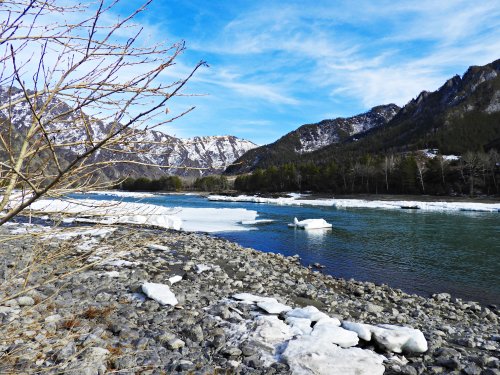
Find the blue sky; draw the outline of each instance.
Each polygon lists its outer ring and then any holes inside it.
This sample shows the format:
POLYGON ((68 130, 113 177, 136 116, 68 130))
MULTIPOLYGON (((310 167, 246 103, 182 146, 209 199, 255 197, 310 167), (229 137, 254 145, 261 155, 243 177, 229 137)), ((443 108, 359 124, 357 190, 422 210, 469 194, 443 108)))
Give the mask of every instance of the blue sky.
POLYGON ((500 58, 500 1, 382 1, 246 1, 156 0, 136 19, 143 27, 146 40, 174 42, 186 40, 187 49, 165 80, 183 76, 200 60, 206 60, 210 66, 199 71, 184 92, 203 95, 177 98, 171 109, 175 112, 194 104, 196 110, 162 130, 180 137, 229 134, 248 139, 259 144, 269 143, 305 123, 313 123, 327 118, 346 117, 367 111, 373 106, 392 102, 402 106, 423 90, 435 90, 454 74, 463 74, 469 65, 482 65, 500 58))

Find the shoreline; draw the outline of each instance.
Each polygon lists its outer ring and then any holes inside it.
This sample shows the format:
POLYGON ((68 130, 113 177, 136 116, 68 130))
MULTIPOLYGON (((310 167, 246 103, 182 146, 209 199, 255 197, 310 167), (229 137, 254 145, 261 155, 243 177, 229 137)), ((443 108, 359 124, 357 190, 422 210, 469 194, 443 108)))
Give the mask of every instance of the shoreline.
MULTIPOLYGON (((406 195, 384 194, 353 194, 337 195, 322 193, 302 193, 303 200, 342 199, 357 199, 371 201, 410 201, 433 202, 455 202, 478 203, 500 203, 500 197, 492 196, 485 196, 471 197, 467 196, 425 195, 406 195)), ((205 191, 152 192, 144 191, 131 192, 123 190, 101 190, 97 191, 87 192, 93 194, 112 195, 121 196, 119 195, 130 196, 137 195, 137 197, 147 196, 176 195, 195 195, 205 197, 212 195, 233 196, 251 196, 242 192, 232 191, 229 193, 221 193, 205 191)), ((280 193, 256 193, 252 195, 266 198, 285 198, 291 195, 302 195, 297 192, 284 192, 280 193)))
MULTIPOLYGON (((14 302, 0 307, 8 320, 13 318, 30 334, 19 339, 31 349, 25 355, 35 355, 48 346, 53 349, 53 356, 43 354, 38 360, 21 362, 24 370, 63 363, 70 374, 76 363, 90 360, 81 349, 90 336, 94 346, 102 348, 107 365, 117 370, 146 365, 170 371, 201 373, 222 369, 238 373, 257 373, 270 366, 277 373, 290 374, 295 363, 286 356, 275 362, 267 363, 269 353, 249 344, 257 339, 253 332, 255 313, 264 314, 255 306, 236 302, 231 297, 236 293, 246 292, 277 299, 281 303, 293 307, 314 306, 331 317, 370 324, 388 323, 422 330, 430 349, 422 354, 391 354, 368 342, 362 344, 360 349, 374 351, 385 356, 385 373, 428 374, 476 369, 477 374, 497 374, 500 367, 500 354, 498 320, 500 311, 452 298, 444 292, 429 298, 408 294, 385 285, 338 279, 300 265, 297 258, 261 252, 206 234, 159 230, 118 225, 107 228, 109 233, 97 236, 80 234, 71 241, 71 248, 76 251, 72 256, 91 251, 93 257, 110 258, 66 279, 64 289, 52 299, 56 311, 50 311, 41 303, 32 305, 42 326, 28 330, 25 325, 33 325, 33 316, 23 316, 23 306, 14 302), (179 301, 179 306, 163 306, 141 294, 140 286, 145 281, 169 284, 168 279, 175 275, 182 276, 182 280, 169 286, 179 301), (29 337, 47 329, 48 325, 57 339, 35 343, 29 337), (80 320, 79 327, 67 327, 68 316, 80 320), (87 313, 91 307, 107 316, 96 318, 87 313), (59 315, 61 322, 52 323, 48 316, 59 315), (241 339, 238 329, 246 329, 245 340, 241 339), (207 265, 200 273, 199 265, 207 265), (106 307, 112 310, 104 314, 106 307), (67 334, 77 332, 77 336, 67 334)), ((39 240, 33 237, 25 237, 12 241, 7 249, 8 257, 19 257, 19 247, 27 249, 21 256, 28 259, 39 240)), ((43 301, 57 285, 48 284, 28 293, 32 300, 43 301)), ((63 241, 54 234, 44 240, 52 247, 60 247, 63 241)), ((41 269, 32 275, 33 282, 44 274, 41 269)), ((93 365, 105 363, 94 358, 93 365)), ((0 228, 4 232, 13 228, 0 228)))

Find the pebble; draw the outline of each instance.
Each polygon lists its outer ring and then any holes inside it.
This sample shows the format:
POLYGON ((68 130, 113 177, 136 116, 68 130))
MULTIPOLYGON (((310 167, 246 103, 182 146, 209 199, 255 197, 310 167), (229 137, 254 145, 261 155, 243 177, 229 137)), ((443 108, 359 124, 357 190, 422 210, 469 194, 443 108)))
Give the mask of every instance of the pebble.
MULTIPOLYGON (((231 372, 245 374, 288 374, 292 370, 286 361, 274 362, 269 347, 258 346, 249 333, 256 315, 272 313, 276 322, 271 328, 293 330, 279 333, 283 337, 312 334, 315 324, 318 339, 329 341, 328 335, 319 334, 323 318, 332 319, 322 330, 341 335, 346 334, 339 325, 346 321, 375 325, 382 323, 411 327, 422 331, 430 349, 424 353, 414 353, 383 363, 386 375, 397 373, 410 375, 459 373, 471 375, 500 375, 499 353, 498 308, 487 308, 473 302, 464 302, 446 293, 438 293, 429 298, 408 294, 384 285, 339 279, 310 270, 300 264, 298 258, 260 252, 242 247, 225 240, 200 234, 127 227, 118 228, 108 239, 96 238, 93 256, 111 260, 105 265, 97 265, 63 280, 39 287, 31 292, 0 305, 0 322, 9 324, 0 324, 0 337, 13 337, 0 343, 0 353, 17 352, 21 360, 5 371, 15 373, 44 372, 66 363, 64 372, 70 374, 100 374, 111 369, 121 374, 139 366, 149 369, 143 373, 177 372, 198 374, 231 372), (141 287, 145 282, 166 285, 178 300, 178 305, 161 304, 147 297, 141 287), (20 336, 7 335, 4 327, 21 330, 20 336), (233 295, 242 295, 242 301, 232 300, 233 295), (250 296, 258 296, 256 301, 243 300, 250 296), (118 273, 120 277, 102 277, 118 273), (82 364, 88 365, 89 370, 83 370, 82 364)), ((20 238, 11 243, 3 255, 6 263, 28 261, 38 239, 20 238)), ((371 341, 363 341, 362 346, 384 355, 389 355, 371 341)), ((340 336, 336 339, 345 346, 356 345, 355 340, 340 336)), ((15 293, 25 282, 17 279, 9 292, 15 293)), ((75 249, 88 238, 74 238, 71 243, 75 249)), ((32 273, 30 281, 35 284, 42 273, 32 273)), ((60 240, 51 238, 50 247, 58 248, 60 240)), ((54 272, 58 264, 48 264, 44 270, 54 272)), ((0 226, 0 232, 9 230, 0 226)))

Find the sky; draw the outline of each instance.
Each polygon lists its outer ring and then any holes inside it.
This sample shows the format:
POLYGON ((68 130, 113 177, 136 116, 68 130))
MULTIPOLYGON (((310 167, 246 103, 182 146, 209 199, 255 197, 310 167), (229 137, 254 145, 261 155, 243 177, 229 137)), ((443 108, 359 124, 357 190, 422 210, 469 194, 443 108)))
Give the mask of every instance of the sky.
MULTIPOLYGON (((455 74, 462 75, 470 65, 483 65, 500 58, 500 0, 484 0, 480 2, 440 0, 400 1, 370 0, 349 1, 333 0, 298 1, 248 0, 153 0, 148 9, 137 16, 135 22, 144 28, 141 43, 174 43, 185 40, 187 50, 176 59, 176 65, 160 78, 166 82, 185 77, 201 59, 210 65, 198 71, 183 91, 187 96, 175 98, 169 108, 172 114, 179 113, 191 106, 197 106, 194 111, 159 130, 182 138, 209 135, 233 135, 250 140, 260 145, 272 142, 303 124, 339 117, 347 117, 362 113, 377 105, 392 103, 402 106, 423 90, 434 91, 455 74)), ((124 16, 142 2, 125 0, 115 11, 124 16)))

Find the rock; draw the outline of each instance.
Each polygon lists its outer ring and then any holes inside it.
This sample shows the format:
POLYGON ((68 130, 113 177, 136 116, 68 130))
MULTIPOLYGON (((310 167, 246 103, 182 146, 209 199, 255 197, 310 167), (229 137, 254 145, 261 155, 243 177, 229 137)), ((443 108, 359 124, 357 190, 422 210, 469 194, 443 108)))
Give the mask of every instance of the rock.
POLYGON ((239 348, 235 347, 228 347, 224 349, 222 353, 226 356, 229 357, 238 357, 242 355, 242 351, 239 348))
POLYGON ((167 342, 167 347, 172 350, 176 350, 184 347, 185 346, 185 342, 178 338, 173 338, 167 342))
POLYGON ((450 301, 451 299, 451 295, 448 293, 439 293, 437 294, 433 294, 432 297, 437 301, 450 301))
POLYGON ((76 348, 75 343, 72 341, 68 343, 56 353, 57 360, 62 362, 63 361, 67 360, 76 353, 76 348))
POLYGON ((99 347, 90 347, 85 350, 82 356, 81 361, 71 363, 65 372, 65 374, 74 375, 102 375, 106 373, 107 367, 107 359, 110 354, 109 350, 99 347))
POLYGON ((480 375, 482 370, 481 369, 480 367, 475 364, 470 364, 461 371, 467 375, 480 375))
POLYGON ((186 360, 180 360, 177 366, 177 371, 185 372, 193 369, 195 366, 193 362, 186 360))
POLYGON ((367 303, 366 308, 365 306, 365 311, 367 311, 369 313, 381 313, 384 309, 383 307, 372 303, 367 303))
POLYGON ((196 325, 186 331, 186 336, 191 340, 196 343, 197 343, 201 342, 204 338, 204 335, 202 327, 200 325, 196 325))
POLYGON ((32 297, 28 296, 20 296, 22 297, 18 297, 16 301, 17 301, 18 305, 22 307, 23 306, 32 306, 35 304, 35 300, 32 297))

